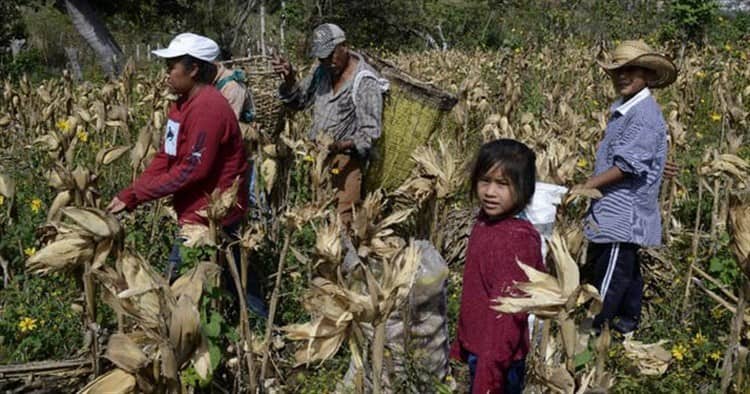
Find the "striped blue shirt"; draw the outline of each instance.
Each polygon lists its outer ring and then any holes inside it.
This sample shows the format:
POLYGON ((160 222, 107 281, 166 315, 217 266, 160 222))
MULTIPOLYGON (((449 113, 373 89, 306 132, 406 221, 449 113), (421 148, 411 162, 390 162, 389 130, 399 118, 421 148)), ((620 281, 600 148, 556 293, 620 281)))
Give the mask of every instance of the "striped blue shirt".
POLYGON ((611 106, 611 114, 603 138, 596 154, 595 175, 602 173, 615 165, 625 173, 625 180, 600 188, 604 198, 593 201, 584 223, 584 233, 591 242, 600 243, 626 242, 646 246, 661 246, 662 229, 658 198, 667 152, 667 126, 660 108, 647 87, 623 104, 620 98, 611 106))

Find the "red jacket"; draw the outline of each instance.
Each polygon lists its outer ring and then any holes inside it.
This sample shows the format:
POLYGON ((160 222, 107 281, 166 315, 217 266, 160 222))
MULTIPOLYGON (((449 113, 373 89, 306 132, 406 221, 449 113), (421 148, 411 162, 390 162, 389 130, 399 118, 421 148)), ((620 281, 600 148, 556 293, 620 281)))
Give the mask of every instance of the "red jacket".
POLYGON ((236 207, 225 217, 223 224, 228 225, 239 219, 247 208, 248 195, 247 172, 248 167, 246 154, 238 123, 226 99, 213 86, 205 85, 189 98, 181 98, 170 106, 162 147, 142 174, 127 188, 121 191, 117 196, 131 211, 139 204, 173 194, 173 203, 180 225, 187 223, 206 223, 206 219, 196 214, 207 205, 207 196, 217 188, 226 189, 239 177, 240 183, 236 207))
POLYGON ((502 314, 491 309, 492 300, 500 296, 510 296, 521 295, 514 287, 515 282, 524 282, 529 280, 517 264, 516 259, 539 270, 545 271, 541 254, 541 241, 538 232, 528 221, 512 218, 490 223, 480 216, 472 230, 468 243, 463 279, 463 286, 456 339, 451 347, 451 357, 466 362, 469 352, 478 356, 473 388, 473 394, 502 393, 508 368, 512 361, 523 359, 529 350, 529 340, 527 314, 502 314))

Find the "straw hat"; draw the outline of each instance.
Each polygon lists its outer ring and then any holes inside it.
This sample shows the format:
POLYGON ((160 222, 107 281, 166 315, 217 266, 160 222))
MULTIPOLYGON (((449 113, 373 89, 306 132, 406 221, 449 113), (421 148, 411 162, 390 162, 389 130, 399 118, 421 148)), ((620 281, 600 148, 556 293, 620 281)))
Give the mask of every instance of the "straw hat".
POLYGON ((667 57, 656 52, 642 40, 631 40, 623 42, 615 48, 607 60, 602 52, 598 57, 597 62, 610 76, 616 70, 624 66, 637 66, 649 69, 655 72, 656 77, 648 82, 648 86, 654 88, 660 88, 665 87, 674 82, 677 76, 677 69, 673 62, 667 57))

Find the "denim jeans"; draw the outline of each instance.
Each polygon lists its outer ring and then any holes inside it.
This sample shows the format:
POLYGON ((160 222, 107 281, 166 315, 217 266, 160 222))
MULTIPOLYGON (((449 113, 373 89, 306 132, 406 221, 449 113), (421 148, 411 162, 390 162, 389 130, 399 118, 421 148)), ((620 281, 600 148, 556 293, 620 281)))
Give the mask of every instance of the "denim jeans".
MULTIPOLYGON (((505 378, 504 387, 504 394, 520 394, 523 392, 525 371, 525 360, 522 359, 511 362, 505 378)), ((467 359, 470 375, 470 384, 469 393, 473 393, 473 385, 478 358, 475 354, 469 353, 467 359)))
MULTIPOLYGON (((253 269, 251 265, 248 265, 247 278, 246 300, 248 309, 259 317, 267 318, 268 313, 261 290, 259 276, 253 269)), ((168 265, 165 274, 171 284, 175 280, 179 274, 179 269, 182 264, 182 257, 180 251, 180 247, 185 240, 179 236, 175 238, 172 249, 168 258, 168 265)), ((233 296, 237 293, 234 281, 228 268, 222 269, 222 281, 225 285, 227 290, 233 296)), ((236 233, 240 223, 236 223, 223 228, 226 234, 228 234, 233 242, 236 238, 236 233)), ((239 271, 239 264, 241 257, 241 251, 239 245, 235 243, 231 248, 233 256, 239 271)))

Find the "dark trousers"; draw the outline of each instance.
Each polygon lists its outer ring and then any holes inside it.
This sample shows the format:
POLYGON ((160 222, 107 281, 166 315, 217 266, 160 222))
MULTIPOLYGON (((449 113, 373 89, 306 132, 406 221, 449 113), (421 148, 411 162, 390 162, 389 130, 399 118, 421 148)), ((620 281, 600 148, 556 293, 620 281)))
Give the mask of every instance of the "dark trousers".
MULTIPOLYGON (((248 309, 260 317, 266 318, 268 313, 263 297, 262 292, 259 275, 253 269, 250 263, 247 270, 247 281, 246 298, 248 309)), ((184 241, 181 237, 177 237, 174 243, 168 259, 168 265, 165 274, 171 284, 179 275, 179 269, 182 264, 182 257, 180 251, 180 247, 184 241)), ((222 276, 221 280, 228 292, 234 296, 237 292, 235 284, 228 267, 222 270, 222 276)), ((235 243, 230 248, 234 258, 238 271, 240 271, 241 252, 239 244, 235 243)), ((224 232, 231 238, 230 241, 236 240, 236 233, 240 224, 234 224, 224 227, 224 232)))
POLYGON ((599 291, 603 299, 602 311, 594 318, 593 326, 600 329, 606 320, 612 323, 615 318, 619 318, 617 329, 621 331, 631 331, 636 328, 640 320, 644 284, 637 254, 639 246, 631 243, 612 243, 600 244, 590 243, 587 252, 587 260, 583 275, 586 282, 594 285, 599 291))
MULTIPOLYGON (((504 388, 504 394, 519 394, 523 393, 525 373, 525 360, 523 359, 511 362, 505 377, 504 388)), ((470 352, 467 358, 470 376, 470 382, 469 393, 473 393, 473 384, 478 360, 478 356, 470 352)))

